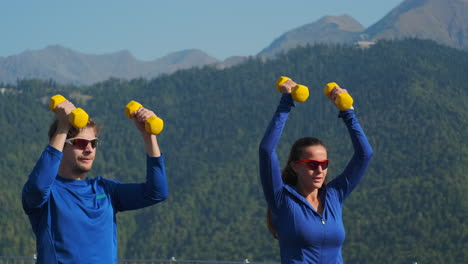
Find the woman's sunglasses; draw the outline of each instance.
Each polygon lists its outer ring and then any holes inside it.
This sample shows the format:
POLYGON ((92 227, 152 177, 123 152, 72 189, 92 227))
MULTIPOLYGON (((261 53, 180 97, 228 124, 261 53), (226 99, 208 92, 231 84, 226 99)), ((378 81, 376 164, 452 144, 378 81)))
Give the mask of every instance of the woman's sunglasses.
POLYGON ((329 159, 321 160, 322 161, 310 159, 305 159, 303 160, 294 161, 294 163, 307 165, 306 166, 310 169, 313 170, 317 170, 319 165, 320 167, 321 165, 322 170, 324 170, 328 168, 329 164, 329 159))
POLYGON ((98 144, 98 138, 91 139, 91 140, 80 138, 70 138, 65 141, 65 142, 81 150, 83 150, 87 147, 90 142, 92 147, 92 148, 96 148, 98 144))

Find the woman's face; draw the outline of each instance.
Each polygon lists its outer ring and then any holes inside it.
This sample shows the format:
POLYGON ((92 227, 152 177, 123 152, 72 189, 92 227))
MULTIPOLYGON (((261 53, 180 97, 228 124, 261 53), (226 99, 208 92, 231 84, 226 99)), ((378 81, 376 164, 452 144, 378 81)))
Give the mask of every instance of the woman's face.
MULTIPOLYGON (((291 165, 293 169, 296 173, 298 177, 297 180, 298 187, 302 188, 306 190, 311 191, 321 188, 325 180, 328 169, 323 169, 321 165, 317 166, 316 169, 312 169, 306 164, 299 164, 292 161, 291 165)), ((304 148, 300 160, 304 160, 309 159, 313 160, 322 161, 327 159, 327 151, 324 146, 318 145, 317 145, 304 148)))

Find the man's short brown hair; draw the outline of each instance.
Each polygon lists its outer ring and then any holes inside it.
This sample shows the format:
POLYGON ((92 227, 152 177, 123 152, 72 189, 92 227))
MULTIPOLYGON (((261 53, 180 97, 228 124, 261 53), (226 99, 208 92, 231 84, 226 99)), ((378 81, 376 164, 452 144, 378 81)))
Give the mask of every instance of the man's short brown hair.
MULTIPOLYGON (((93 128, 95 131, 96 136, 98 136, 100 132, 101 128, 99 124, 92 119, 90 117, 87 124, 85 127, 89 128, 93 128)), ((49 129, 48 134, 49 139, 50 141, 55 134, 56 134, 58 127, 58 119, 55 119, 53 123, 51 125, 49 129)), ((79 129, 72 126, 68 132, 67 134, 67 138, 72 138, 79 134, 79 132, 84 128, 79 129)))

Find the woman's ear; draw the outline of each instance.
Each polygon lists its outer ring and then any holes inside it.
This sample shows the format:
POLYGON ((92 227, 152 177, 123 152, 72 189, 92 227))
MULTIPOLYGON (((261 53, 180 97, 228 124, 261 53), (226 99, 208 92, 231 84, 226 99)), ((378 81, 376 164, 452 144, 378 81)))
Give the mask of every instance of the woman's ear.
POLYGON ((299 165, 292 161, 288 164, 291 169, 296 173, 297 173, 297 165, 299 165))

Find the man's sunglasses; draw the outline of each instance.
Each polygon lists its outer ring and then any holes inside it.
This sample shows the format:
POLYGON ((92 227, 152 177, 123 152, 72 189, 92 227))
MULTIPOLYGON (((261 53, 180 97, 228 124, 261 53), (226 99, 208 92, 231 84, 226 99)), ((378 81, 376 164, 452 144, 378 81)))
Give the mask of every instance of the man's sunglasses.
POLYGON ((65 141, 65 142, 81 150, 83 150, 87 147, 90 142, 92 147, 92 148, 96 148, 98 144, 98 138, 91 139, 91 140, 80 138, 70 138, 65 141))
POLYGON ((322 161, 310 159, 305 159, 303 160, 294 161, 294 163, 307 165, 306 166, 310 169, 313 170, 317 170, 319 165, 320 167, 321 165, 322 170, 324 170, 328 168, 329 164, 329 159, 321 160, 322 161))

